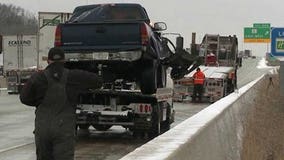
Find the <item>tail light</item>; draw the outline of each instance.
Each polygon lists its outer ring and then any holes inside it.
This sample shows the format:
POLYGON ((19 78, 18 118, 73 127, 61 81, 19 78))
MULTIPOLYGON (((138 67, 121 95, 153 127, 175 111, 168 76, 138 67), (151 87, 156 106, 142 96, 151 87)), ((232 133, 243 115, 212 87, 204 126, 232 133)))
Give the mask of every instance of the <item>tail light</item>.
POLYGON ((146 45, 147 45, 149 40, 149 36, 147 31, 147 27, 145 23, 144 23, 142 24, 141 25, 140 31, 141 35, 141 44, 145 46, 146 45))
POLYGON ((139 108, 139 112, 143 112, 144 105, 143 107, 142 103, 139 108))
POLYGON ((151 112, 151 106, 150 105, 146 105, 144 106, 145 110, 146 113, 151 112))
POLYGON ((235 73, 233 72, 232 71, 229 75, 229 79, 235 79, 235 73))
POLYGON ((148 113, 148 114, 152 112, 152 106, 149 104, 138 104, 136 109, 135 110, 136 112, 143 113, 148 113))
POLYGON ((56 28, 55 35, 55 39, 54 46, 59 47, 57 46, 62 46, 61 35, 61 27, 59 24, 56 28))

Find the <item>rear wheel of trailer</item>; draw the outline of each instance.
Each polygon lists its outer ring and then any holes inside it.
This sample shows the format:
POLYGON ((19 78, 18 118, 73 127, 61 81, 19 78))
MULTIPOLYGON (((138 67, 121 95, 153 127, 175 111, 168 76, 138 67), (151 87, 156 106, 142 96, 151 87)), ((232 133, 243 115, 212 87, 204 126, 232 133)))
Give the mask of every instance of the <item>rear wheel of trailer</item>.
POLYGON ((166 120, 162 122, 161 123, 161 129, 162 133, 163 133, 169 130, 170 129, 170 125, 172 121, 171 113, 172 111, 171 110, 171 106, 168 104, 166 104, 166 120))

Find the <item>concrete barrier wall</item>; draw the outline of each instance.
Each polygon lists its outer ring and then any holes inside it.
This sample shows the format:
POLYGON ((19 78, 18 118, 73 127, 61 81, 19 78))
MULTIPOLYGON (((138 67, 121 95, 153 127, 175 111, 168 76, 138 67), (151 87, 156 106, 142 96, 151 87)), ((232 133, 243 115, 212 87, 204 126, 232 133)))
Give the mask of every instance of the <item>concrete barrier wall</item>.
POLYGON ((162 135, 145 144, 139 148, 125 156, 120 160, 178 160, 236 160, 241 159, 244 131, 244 127, 248 120, 248 115, 252 110, 258 94, 262 94, 258 88, 265 87, 264 85, 272 75, 272 72, 271 75, 265 75, 241 88, 237 91, 211 105, 197 114, 178 125, 162 135))

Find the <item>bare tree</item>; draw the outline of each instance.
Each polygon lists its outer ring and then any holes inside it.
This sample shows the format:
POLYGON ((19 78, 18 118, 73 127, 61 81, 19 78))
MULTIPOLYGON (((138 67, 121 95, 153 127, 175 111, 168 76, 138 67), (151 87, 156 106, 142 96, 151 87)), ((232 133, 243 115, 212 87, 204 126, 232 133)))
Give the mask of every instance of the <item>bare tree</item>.
POLYGON ((25 10, 23 8, 12 5, 1 4, 0 2, 0 35, 22 34, 35 34, 37 30, 37 23, 38 25, 37 18, 32 13, 25 10))

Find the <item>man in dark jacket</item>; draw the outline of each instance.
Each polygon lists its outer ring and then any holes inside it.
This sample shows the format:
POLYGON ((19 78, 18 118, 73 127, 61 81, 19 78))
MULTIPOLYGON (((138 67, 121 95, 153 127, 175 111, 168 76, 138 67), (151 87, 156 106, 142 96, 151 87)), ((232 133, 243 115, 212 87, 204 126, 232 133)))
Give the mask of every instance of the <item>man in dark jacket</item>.
POLYGON ((82 91, 92 88, 93 89, 100 88, 102 84, 101 78, 95 74, 90 72, 79 70, 69 70, 64 68, 64 62, 65 56, 63 50, 55 47, 56 48, 51 48, 48 54, 48 65, 43 71, 33 74, 22 90, 20 95, 20 99, 23 104, 36 107, 35 116, 36 114, 35 123, 35 139, 37 160, 74 160, 75 133, 76 117, 75 113, 78 94, 82 91))

